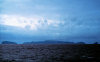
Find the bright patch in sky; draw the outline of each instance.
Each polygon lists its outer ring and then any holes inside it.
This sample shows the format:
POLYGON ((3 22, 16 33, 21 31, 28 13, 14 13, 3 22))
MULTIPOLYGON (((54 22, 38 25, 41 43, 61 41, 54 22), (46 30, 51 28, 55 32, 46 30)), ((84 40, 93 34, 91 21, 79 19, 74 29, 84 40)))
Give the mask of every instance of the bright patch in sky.
POLYGON ((36 30, 42 27, 42 28, 49 27, 47 26, 51 25, 55 27, 58 27, 59 24, 64 22, 57 21, 55 20, 56 21, 52 20, 48 20, 44 19, 41 17, 28 17, 15 15, 0 15, 2 22, 3 23, 0 23, 1 24, 10 26, 14 26, 26 29, 35 30, 36 30))

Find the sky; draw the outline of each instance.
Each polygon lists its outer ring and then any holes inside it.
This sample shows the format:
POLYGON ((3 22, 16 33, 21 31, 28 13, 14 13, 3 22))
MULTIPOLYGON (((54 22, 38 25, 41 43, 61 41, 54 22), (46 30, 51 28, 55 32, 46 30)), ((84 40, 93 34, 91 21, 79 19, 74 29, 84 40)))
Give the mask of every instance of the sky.
POLYGON ((20 43, 32 41, 36 41, 51 40, 59 40, 73 42, 81 42, 90 43, 99 42, 100 44, 100 0, 0 0, 0 42, 5 41, 5 40, 12 41, 20 43))

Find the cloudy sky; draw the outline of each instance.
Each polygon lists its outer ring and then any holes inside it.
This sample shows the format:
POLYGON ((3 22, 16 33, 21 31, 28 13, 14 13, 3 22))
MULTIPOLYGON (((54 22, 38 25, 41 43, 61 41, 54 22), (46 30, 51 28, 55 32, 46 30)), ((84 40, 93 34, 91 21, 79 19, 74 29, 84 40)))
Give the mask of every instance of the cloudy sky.
POLYGON ((97 41, 100 42, 100 0, 0 0, 0 41, 8 40, 17 42, 21 43, 27 41, 33 41, 50 40, 58 40, 69 41, 78 42, 80 41, 88 43, 92 43, 97 41))

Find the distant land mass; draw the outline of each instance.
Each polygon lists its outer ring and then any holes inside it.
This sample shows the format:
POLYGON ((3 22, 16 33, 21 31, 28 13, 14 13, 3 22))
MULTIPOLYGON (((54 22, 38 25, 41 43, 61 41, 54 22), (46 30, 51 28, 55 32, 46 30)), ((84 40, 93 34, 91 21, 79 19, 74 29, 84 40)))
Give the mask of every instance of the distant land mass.
POLYGON ((3 41, 2 44, 17 44, 17 43, 9 41, 3 41))
POLYGON ((45 41, 41 41, 35 42, 37 41, 27 42, 22 43, 24 44, 86 44, 84 42, 80 42, 76 43, 73 42, 63 41, 51 40, 47 40, 45 41))
MULTIPOLYGON (((86 44, 84 42, 80 42, 74 43, 75 42, 64 41, 52 40, 47 40, 43 41, 37 41, 25 42, 21 43, 24 44, 86 44)), ((2 41, 1 45, 2 44, 18 44, 16 42, 8 41, 2 41)))

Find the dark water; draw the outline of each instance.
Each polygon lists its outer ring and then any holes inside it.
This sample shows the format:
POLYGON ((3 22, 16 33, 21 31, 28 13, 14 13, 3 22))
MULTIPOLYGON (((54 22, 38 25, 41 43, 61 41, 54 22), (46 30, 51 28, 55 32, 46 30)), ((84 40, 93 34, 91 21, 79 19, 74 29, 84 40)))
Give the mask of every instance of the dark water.
POLYGON ((33 44, 27 45, 21 44, 23 45, 0 45, 0 62, 99 62, 100 60, 100 45, 94 45, 90 44, 86 45, 76 45, 60 44, 33 44))

